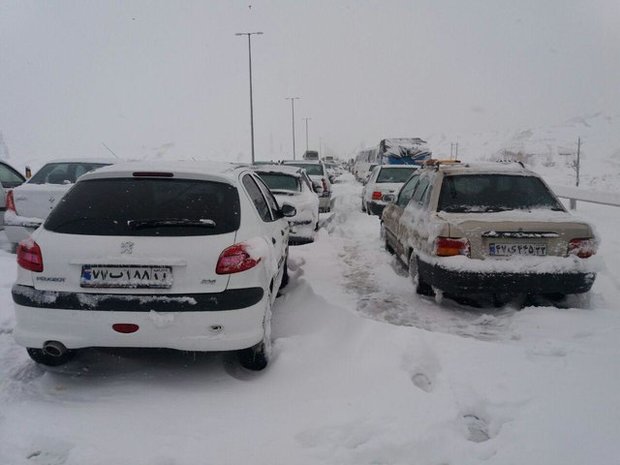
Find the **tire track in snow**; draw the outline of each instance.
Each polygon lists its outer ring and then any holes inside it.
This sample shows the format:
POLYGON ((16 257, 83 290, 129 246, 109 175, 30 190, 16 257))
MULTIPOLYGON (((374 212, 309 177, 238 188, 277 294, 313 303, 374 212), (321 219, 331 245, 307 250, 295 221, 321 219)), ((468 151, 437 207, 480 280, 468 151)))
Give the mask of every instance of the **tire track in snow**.
POLYGON ((345 291, 357 297, 357 311, 366 317, 396 325, 417 327, 422 329, 447 333, 484 340, 493 340, 510 338, 510 317, 515 310, 509 308, 494 310, 492 315, 485 314, 483 310, 469 308, 447 299, 440 304, 433 299, 417 295, 403 265, 385 250, 379 236, 379 218, 362 213, 359 207, 361 192, 361 186, 354 181, 351 176, 347 176, 342 182, 335 185, 334 211, 332 217, 325 226, 331 237, 341 245, 339 257, 343 271, 345 291))

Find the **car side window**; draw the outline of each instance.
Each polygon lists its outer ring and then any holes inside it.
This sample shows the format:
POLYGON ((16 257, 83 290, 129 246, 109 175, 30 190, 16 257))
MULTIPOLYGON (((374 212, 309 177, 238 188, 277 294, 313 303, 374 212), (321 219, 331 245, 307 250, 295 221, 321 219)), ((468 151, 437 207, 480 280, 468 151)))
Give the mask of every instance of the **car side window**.
POLYGON ((401 207, 404 208, 409 202, 419 179, 419 175, 413 175, 409 180, 401 189, 396 204, 401 207))
POLYGON ((262 220, 266 222, 270 222, 273 220, 269 206, 255 180, 249 175, 244 175, 242 182, 246 190, 250 196, 262 220))
POLYGON ((0 182, 5 183, 8 185, 12 183, 21 183, 25 181, 22 176, 9 167, 5 165, 0 163, 0 182))
POLYGON ((280 207, 276 199, 272 193, 269 188, 260 177, 256 177, 255 180, 259 185, 262 191, 271 212, 271 217, 275 220, 283 217, 280 207))
POLYGON ((429 179, 425 177, 421 179, 415 188, 412 198, 412 202, 422 205, 424 195, 429 185, 429 179))

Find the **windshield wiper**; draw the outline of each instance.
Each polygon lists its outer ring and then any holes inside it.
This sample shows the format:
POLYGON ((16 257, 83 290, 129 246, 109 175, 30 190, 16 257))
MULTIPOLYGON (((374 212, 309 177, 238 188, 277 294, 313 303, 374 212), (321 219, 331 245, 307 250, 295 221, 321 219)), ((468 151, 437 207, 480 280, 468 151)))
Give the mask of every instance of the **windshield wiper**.
POLYGON ((127 220, 127 226, 132 229, 138 229, 162 227, 189 226, 194 226, 210 228, 216 228, 216 223, 210 219, 191 219, 169 218, 167 219, 153 219, 131 220, 127 220))

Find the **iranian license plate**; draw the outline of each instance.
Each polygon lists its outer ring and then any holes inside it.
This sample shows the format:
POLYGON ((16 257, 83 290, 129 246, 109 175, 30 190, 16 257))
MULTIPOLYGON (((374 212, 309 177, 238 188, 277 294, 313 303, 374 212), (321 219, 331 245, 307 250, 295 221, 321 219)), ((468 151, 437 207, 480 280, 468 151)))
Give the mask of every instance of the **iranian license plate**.
POLYGON ((489 254, 492 256, 546 256, 546 244, 527 244, 507 243, 497 244, 491 243, 489 246, 489 254))
POLYGON ((83 265, 80 280, 80 286, 87 288, 143 288, 166 289, 171 287, 173 282, 172 268, 168 266, 140 266, 110 265, 106 266, 100 265, 83 265))

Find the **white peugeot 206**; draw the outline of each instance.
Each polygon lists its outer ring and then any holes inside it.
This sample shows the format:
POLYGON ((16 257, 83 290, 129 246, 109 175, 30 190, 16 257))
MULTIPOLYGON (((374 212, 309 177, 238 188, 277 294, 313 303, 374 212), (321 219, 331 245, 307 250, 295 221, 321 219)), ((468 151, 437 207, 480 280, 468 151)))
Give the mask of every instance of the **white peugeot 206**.
POLYGON ((18 273, 12 292, 16 315, 15 341, 26 347, 31 358, 41 364, 56 366, 68 362, 78 349, 89 347, 122 347, 167 348, 192 351, 239 351, 241 365, 258 371, 267 365, 270 352, 271 307, 279 290, 288 280, 287 267, 289 226, 286 218, 295 215, 295 208, 285 204, 280 208, 268 188, 256 174, 247 168, 225 164, 190 162, 148 163, 140 162, 110 166, 82 176, 50 214, 41 228, 19 244, 17 253, 18 273))

